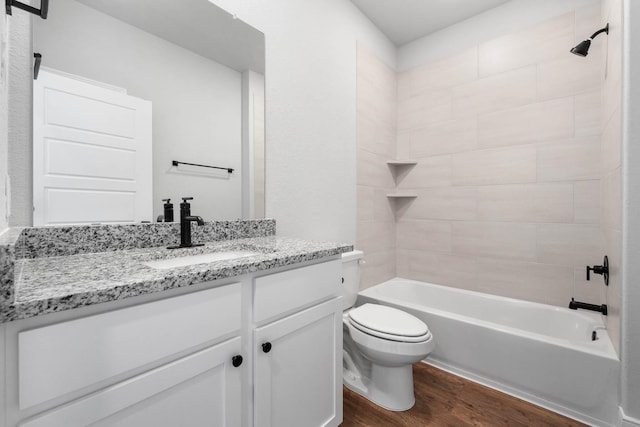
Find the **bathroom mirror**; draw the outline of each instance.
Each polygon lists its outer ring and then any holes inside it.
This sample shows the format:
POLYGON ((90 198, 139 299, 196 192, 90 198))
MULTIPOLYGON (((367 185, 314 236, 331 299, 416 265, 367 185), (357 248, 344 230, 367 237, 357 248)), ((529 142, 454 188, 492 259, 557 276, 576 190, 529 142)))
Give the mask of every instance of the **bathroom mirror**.
MULTIPOLYGON (((155 221, 163 212, 163 199, 170 198, 175 210, 175 221, 179 220, 180 197, 193 197, 191 211, 207 220, 221 220, 264 217, 264 37, 262 33, 206 0, 58 0, 50 6, 48 20, 33 19, 33 51, 42 55, 39 80, 53 74, 110 90, 150 103, 151 162, 147 159, 151 188, 143 205, 147 211, 139 220, 155 221)), ((112 150, 106 150, 96 135, 123 139, 122 135, 111 129, 117 125, 84 132, 90 135, 88 144, 81 145, 71 133, 57 134, 56 141, 38 140, 37 99, 38 82, 34 81, 34 225, 39 225, 35 218, 49 218, 43 224, 124 222, 111 207, 125 205, 134 196, 120 197, 119 190, 87 195, 86 187, 93 189, 112 180, 116 187, 128 179, 127 170, 142 168, 144 161, 124 160, 123 148, 117 140, 112 150), (36 186, 51 171, 57 193, 39 195, 36 186), (80 186, 81 190, 65 190, 61 198, 57 179, 63 173, 65 182, 89 180, 80 186), (82 214, 70 222, 56 203, 67 207, 82 214), (37 144, 43 144, 40 156, 42 165, 38 164, 37 144)), ((49 111, 44 112, 45 117, 63 111, 68 105, 59 105, 45 90, 49 111)), ((69 113, 74 121, 94 109, 81 107, 82 111, 69 113)), ((94 122, 109 115, 99 106, 94 122)), ((57 126, 69 130, 67 123, 60 120, 57 126)), ((135 121, 132 128, 144 126, 135 121)))

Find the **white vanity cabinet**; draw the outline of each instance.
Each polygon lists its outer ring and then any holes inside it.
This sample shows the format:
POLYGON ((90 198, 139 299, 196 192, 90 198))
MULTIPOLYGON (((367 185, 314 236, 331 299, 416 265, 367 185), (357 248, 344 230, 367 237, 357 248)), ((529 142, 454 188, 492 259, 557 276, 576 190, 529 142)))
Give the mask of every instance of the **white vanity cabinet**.
POLYGON ((254 371, 255 408, 254 427, 305 426, 337 426, 342 420, 342 371, 337 369, 337 365, 341 368, 342 363, 341 344, 341 323, 336 325, 341 313, 341 305, 339 300, 332 300, 257 329, 254 336, 256 353, 254 371))
POLYGON ((342 420, 342 384, 341 380, 342 330, 340 290, 341 262, 334 260, 291 269, 281 268, 274 274, 255 273, 224 281, 204 283, 166 296, 156 294, 139 299, 92 306, 0 325, 0 338, 4 333, 6 349, 5 414, 0 415, 0 427, 66 427, 95 426, 141 427, 210 426, 246 427, 255 426, 337 426, 342 420))
POLYGON ((241 283, 234 283, 193 293, 18 332, 17 339, 18 392, 16 406, 27 415, 35 411, 30 408, 47 407, 64 401, 50 410, 30 416, 18 425, 26 427, 117 426, 194 426, 215 425, 240 425, 241 411, 241 364, 237 363, 241 352, 241 283))
POLYGON ((340 296, 341 263, 323 263, 301 269, 293 270, 256 279, 255 284, 254 313, 257 326, 254 331, 254 427, 315 426, 338 426, 342 420, 342 308, 340 296), (282 314, 303 308, 286 316, 282 314))

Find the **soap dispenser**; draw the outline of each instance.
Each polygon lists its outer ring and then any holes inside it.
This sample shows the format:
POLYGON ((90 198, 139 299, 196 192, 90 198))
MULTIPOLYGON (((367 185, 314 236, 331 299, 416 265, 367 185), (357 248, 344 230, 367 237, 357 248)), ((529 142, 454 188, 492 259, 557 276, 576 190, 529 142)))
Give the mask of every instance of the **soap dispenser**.
POLYGON ((164 206, 164 221, 167 222, 173 222, 174 220, 174 214, 173 205, 174 204, 170 203, 170 199, 164 199, 161 201, 165 202, 163 206, 164 206))

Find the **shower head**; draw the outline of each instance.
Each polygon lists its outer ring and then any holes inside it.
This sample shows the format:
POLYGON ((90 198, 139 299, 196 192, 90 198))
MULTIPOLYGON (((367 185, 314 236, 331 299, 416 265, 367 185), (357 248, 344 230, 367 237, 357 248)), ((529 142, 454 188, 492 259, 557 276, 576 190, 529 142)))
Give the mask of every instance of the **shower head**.
POLYGON ((587 39, 581 42, 569 51, 574 54, 582 57, 586 57, 592 41, 599 34, 604 32, 608 34, 609 28, 609 23, 605 27, 599 30, 592 35, 587 39))

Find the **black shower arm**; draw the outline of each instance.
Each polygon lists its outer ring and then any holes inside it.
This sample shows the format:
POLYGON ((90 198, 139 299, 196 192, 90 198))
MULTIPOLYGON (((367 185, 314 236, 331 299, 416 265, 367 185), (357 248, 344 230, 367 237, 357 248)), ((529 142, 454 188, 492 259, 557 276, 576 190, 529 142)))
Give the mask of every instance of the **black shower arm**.
POLYGON ((589 37, 589 40, 593 40, 595 37, 604 32, 606 32, 608 35, 609 29, 609 25, 608 23, 605 27, 599 30, 589 37))

